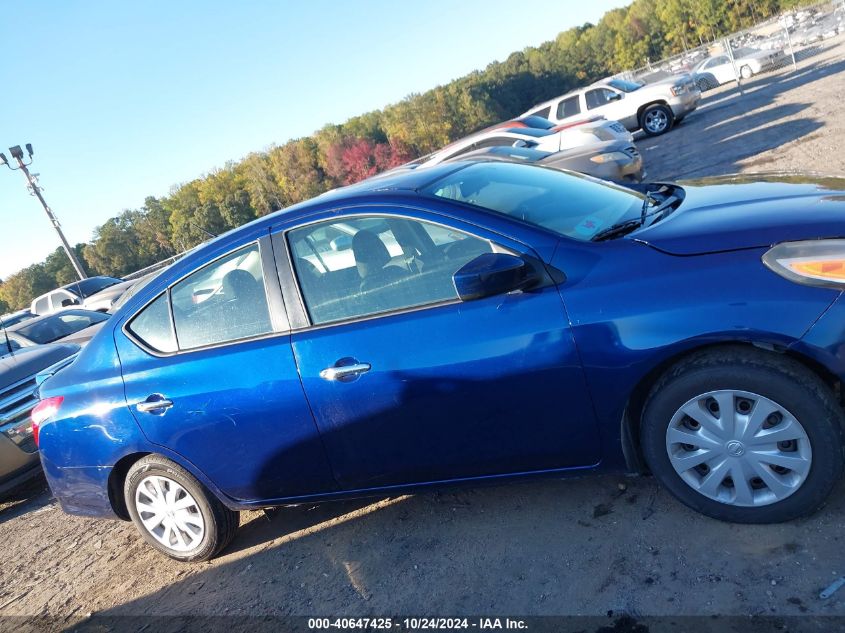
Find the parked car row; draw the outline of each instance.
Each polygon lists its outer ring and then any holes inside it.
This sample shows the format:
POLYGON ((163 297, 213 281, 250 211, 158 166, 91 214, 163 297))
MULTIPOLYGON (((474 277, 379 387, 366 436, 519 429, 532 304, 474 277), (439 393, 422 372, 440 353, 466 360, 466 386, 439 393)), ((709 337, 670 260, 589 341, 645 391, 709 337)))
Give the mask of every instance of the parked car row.
POLYGON ((40 381, 70 363, 78 353, 109 319, 108 310, 113 309, 124 293, 149 279, 126 281, 108 277, 94 277, 59 288, 36 298, 30 310, 23 310, 0 317, 0 494, 5 494, 42 472, 32 432, 30 414, 37 401, 35 391, 40 381), (90 309, 77 308, 80 304, 90 309))
POLYGON ((33 434, 30 413, 38 401, 36 391, 40 375, 42 379, 70 363, 81 348, 74 344, 41 345, 12 352, 4 341, 0 339, 0 407, 0 494, 5 494, 39 474, 41 466, 33 434))

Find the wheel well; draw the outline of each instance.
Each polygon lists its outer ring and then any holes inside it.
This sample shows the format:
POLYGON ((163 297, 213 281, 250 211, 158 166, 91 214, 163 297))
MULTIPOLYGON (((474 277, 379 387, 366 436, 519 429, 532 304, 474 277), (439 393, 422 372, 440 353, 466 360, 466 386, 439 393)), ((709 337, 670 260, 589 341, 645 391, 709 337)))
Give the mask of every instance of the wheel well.
MULTIPOLYGON (((651 106, 656 105, 662 105, 668 107, 667 101, 663 100, 657 100, 645 104, 639 107, 637 111, 637 121, 639 122, 644 111, 646 109, 651 106)), ((670 111, 671 113, 671 109, 669 107, 670 111)))
POLYGON ((127 509, 123 492, 124 483, 128 472, 132 465, 150 453, 133 453, 122 458, 114 465, 109 476, 108 485, 108 490, 109 500, 116 515, 123 520, 131 520, 127 509))
POLYGON ((841 406, 845 407, 841 381, 821 364, 806 356, 792 352, 781 346, 738 341, 734 342, 706 345, 683 351, 665 360, 650 370, 638 383, 632 391, 625 409, 622 421, 621 436, 627 467, 633 472, 643 473, 647 471, 641 450, 639 431, 641 416, 648 396, 652 388, 668 369, 690 356, 732 348, 742 348, 753 349, 762 354, 783 355, 803 365, 827 385, 834 393, 841 406))

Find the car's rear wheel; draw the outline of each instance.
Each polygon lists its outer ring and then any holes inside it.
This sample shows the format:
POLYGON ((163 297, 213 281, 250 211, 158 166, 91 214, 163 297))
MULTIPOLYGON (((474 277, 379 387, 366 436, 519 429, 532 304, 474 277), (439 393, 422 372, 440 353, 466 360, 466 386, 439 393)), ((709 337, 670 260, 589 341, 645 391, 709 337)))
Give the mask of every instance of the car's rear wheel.
POLYGON ((131 518, 144 539, 157 550, 172 558, 183 561, 201 561, 208 560, 220 552, 233 538, 238 528, 239 514, 226 507, 188 472, 177 464, 159 455, 148 455, 137 462, 129 469, 124 487, 125 502, 131 518))
POLYGON ((766 523, 790 520, 813 512, 822 506, 843 471, 842 410, 830 388, 806 368, 793 360, 743 348, 731 348, 720 351, 698 354, 676 365, 658 381, 648 398, 643 413, 641 429, 642 452, 651 471, 670 492, 689 507, 717 519, 745 523, 766 523))
POLYGON ((667 106, 659 104, 654 104, 644 109, 640 117, 640 123, 641 127, 646 134, 650 136, 657 136, 666 132, 671 128, 673 121, 673 116, 672 112, 667 106))

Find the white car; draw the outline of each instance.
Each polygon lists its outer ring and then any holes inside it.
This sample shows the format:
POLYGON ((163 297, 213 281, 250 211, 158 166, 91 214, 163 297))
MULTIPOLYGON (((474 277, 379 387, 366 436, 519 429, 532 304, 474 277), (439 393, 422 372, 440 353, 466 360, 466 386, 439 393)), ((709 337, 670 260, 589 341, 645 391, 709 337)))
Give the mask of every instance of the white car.
POLYGON ((759 73, 774 69, 786 63, 785 56, 783 50, 761 50, 749 48, 737 49, 734 53, 734 62, 732 63, 730 57, 726 54, 711 57, 699 63, 693 71, 693 76, 712 76, 719 85, 737 80, 736 71, 744 79, 748 79, 759 73))
POLYGON ((430 167, 469 152, 485 148, 505 146, 530 148, 548 152, 556 152, 594 145, 605 142, 619 140, 633 144, 633 135, 618 122, 600 119, 577 125, 567 126, 562 129, 517 128, 503 129, 492 129, 468 136, 412 163, 417 168, 430 167))

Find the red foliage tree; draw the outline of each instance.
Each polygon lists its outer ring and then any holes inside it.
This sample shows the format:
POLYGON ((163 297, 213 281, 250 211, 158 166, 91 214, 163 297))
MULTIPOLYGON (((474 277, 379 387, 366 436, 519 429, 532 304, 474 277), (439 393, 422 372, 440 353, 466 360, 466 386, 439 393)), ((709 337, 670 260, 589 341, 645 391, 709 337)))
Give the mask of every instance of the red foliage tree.
POLYGON ((347 138, 342 141, 330 146, 326 152, 326 172, 339 183, 345 185, 351 184, 375 175, 383 171, 400 165, 414 158, 409 150, 399 143, 377 142, 364 138, 347 138))

